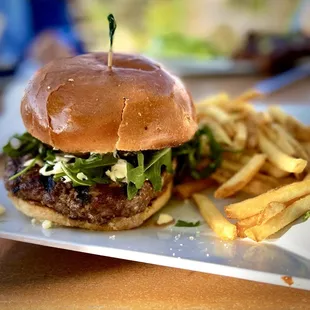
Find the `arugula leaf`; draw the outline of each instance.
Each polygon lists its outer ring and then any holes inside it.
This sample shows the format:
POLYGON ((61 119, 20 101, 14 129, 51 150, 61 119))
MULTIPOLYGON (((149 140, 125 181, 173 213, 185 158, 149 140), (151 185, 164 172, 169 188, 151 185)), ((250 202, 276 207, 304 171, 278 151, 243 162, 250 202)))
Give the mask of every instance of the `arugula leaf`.
POLYGON ((144 169, 144 157, 143 153, 139 152, 137 155, 138 162, 138 166, 136 167, 135 167, 127 161, 127 176, 128 186, 131 182, 132 183, 137 187, 135 188, 140 189, 143 185, 145 180, 144 169))
POLYGON ((54 152, 51 150, 47 150, 46 154, 46 158, 45 156, 44 161, 46 161, 50 163, 53 163, 56 158, 55 152, 54 152))
POLYGON ((29 170, 35 165, 37 160, 38 160, 39 157, 37 155, 37 157, 33 159, 29 165, 14 175, 9 178, 9 181, 13 180, 25 173, 29 170))
POLYGON ((132 200, 136 195, 139 189, 136 187, 134 183, 131 182, 127 184, 127 196, 128 200, 132 200))
POLYGON ((89 169, 94 168, 111 166, 117 163, 117 158, 114 157, 112 153, 107 153, 109 154, 92 154, 89 158, 85 159, 80 158, 76 158, 75 162, 72 167, 74 168, 81 169, 89 169))
POLYGON ((23 133, 25 134, 19 135, 17 134, 13 136, 12 137, 9 141, 3 148, 3 152, 9 156, 13 158, 15 158, 23 156, 27 154, 31 154, 35 156, 38 154, 39 148, 44 152, 45 148, 41 142, 35 138, 33 137, 28 133, 23 133), (20 146, 16 149, 12 147, 11 142, 13 138, 17 139, 21 142, 20 146))
POLYGON ((165 166, 167 171, 171 172, 172 168, 171 157, 171 149, 167 148, 154 153, 148 161, 148 164, 144 168, 144 156, 142 152, 137 153, 137 160, 138 164, 136 168, 131 164, 127 162, 127 179, 128 183, 127 188, 127 196, 130 201, 137 193, 139 189, 141 189, 145 181, 148 180, 150 181, 155 191, 160 191, 162 187, 162 167, 165 166))
POLYGON ((310 217, 310 211, 307 211, 304 215, 303 217, 304 221, 308 220, 310 217))
POLYGON ((193 139, 179 147, 173 149, 173 157, 176 157, 178 162, 177 173, 177 178, 181 180, 184 175, 190 174, 194 179, 206 178, 212 174, 222 163, 222 153, 225 151, 219 143, 215 139, 211 131, 206 125, 197 131, 193 139), (203 158, 209 158, 211 162, 208 166, 201 171, 198 170, 197 167, 200 162, 203 158), (208 143, 210 150, 210 154, 204 155, 203 149, 204 147, 204 143, 208 143), (203 138, 207 138, 207 142, 206 139, 203 138))
POLYGON ((94 184, 94 182, 90 180, 82 180, 78 179, 74 171, 72 171, 71 167, 63 162, 61 162, 61 166, 63 171, 64 171, 65 175, 69 177, 73 183, 73 186, 90 186, 94 184))
POLYGON ((107 184, 111 183, 111 180, 107 177, 96 177, 92 178, 92 181, 98 184, 107 184))
POLYGON ((174 225, 177 227, 195 227, 200 226, 200 221, 194 222, 189 222, 181 220, 178 220, 176 224, 174 225))
POLYGON ((160 191, 162 187, 162 167, 165 166, 167 171, 170 172, 172 171, 172 153, 170 148, 168 148, 155 153, 152 157, 150 161, 145 170, 146 179, 148 179, 151 183, 155 191, 160 191))
POLYGON ((223 150, 221 146, 215 139, 213 135, 211 130, 207 127, 201 128, 199 134, 201 135, 205 134, 208 137, 210 150, 210 154, 209 158, 210 158, 212 162, 202 171, 200 173, 199 178, 205 178, 209 176, 214 172, 215 172, 217 168, 221 166, 222 160, 222 156, 223 150))

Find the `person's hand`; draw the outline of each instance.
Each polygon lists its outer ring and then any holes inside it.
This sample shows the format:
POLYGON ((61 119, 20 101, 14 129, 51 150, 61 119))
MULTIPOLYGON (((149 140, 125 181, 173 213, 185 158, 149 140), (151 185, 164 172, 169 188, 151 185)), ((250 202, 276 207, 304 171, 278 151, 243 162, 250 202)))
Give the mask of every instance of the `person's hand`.
POLYGON ((47 30, 39 34, 30 46, 28 54, 29 57, 37 61, 43 65, 49 62, 54 59, 68 57, 74 55, 74 51, 67 45, 61 41, 56 32, 51 30, 47 30))

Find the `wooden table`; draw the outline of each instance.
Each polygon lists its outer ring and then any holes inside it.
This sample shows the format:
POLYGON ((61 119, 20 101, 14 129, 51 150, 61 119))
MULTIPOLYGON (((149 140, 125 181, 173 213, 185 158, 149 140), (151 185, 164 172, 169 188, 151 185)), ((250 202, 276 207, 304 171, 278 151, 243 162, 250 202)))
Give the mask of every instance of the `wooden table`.
MULTIPOLYGON (((45 247, 0 239, 0 309, 18 309, 22 310, 39 309, 87 309, 91 310, 112 309, 193 309, 310 309, 310 293, 305 291, 213 275, 122 260, 45 247)), ((253 85, 257 79, 250 78, 212 78, 187 79, 186 82, 196 98, 226 90, 235 95, 239 94, 244 89, 253 85)), ((310 102, 310 85, 308 80, 296 84, 277 94, 272 95, 268 101, 285 103, 294 102, 305 103, 310 102)))

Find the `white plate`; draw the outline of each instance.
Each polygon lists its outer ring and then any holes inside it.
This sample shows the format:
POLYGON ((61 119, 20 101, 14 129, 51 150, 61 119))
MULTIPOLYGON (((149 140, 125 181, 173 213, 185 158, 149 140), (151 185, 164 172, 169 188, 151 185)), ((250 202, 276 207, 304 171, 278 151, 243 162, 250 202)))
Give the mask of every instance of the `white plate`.
MULTIPOLYGON (((280 285, 288 286, 281 278, 283 275, 292 276, 294 283, 291 287, 310 290, 310 240, 309 236, 310 222, 297 221, 287 232, 279 234, 265 242, 257 244, 249 240, 237 240, 233 242, 225 242, 218 239, 205 223, 197 228, 157 227, 151 221, 141 228, 129 231, 107 233, 57 227, 47 230, 43 230, 40 225, 32 225, 30 219, 17 212, 7 198, 3 183, 0 183, 0 203, 6 207, 7 211, 0 219, 0 237, 48 246, 120 258, 166 266, 181 268, 280 285)), ((171 201, 162 211, 170 214, 176 219, 182 219, 188 221, 203 221, 196 209, 190 202, 171 201)), ((308 106, 293 105, 284 107, 289 113, 296 115, 302 122, 309 123, 310 113, 308 106)), ((215 201, 219 209, 223 211, 223 206, 233 200, 215 201)))

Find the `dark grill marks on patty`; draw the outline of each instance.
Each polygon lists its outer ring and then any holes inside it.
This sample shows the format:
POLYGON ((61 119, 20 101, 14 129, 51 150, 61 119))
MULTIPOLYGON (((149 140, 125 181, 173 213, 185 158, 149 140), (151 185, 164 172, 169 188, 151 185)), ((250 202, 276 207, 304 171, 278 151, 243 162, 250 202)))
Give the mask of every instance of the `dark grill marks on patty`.
POLYGON ((16 159, 8 158, 5 171, 5 185, 8 191, 17 197, 30 202, 34 202, 52 209, 72 219, 85 220, 91 223, 104 224, 115 217, 129 217, 144 211, 150 204, 150 203, 157 195, 149 182, 145 182, 144 186, 132 200, 127 200, 126 186, 121 186, 115 183, 107 184, 98 184, 90 187, 84 186, 73 187, 71 182, 65 183, 60 181, 55 183, 52 176, 43 176, 39 174, 40 166, 35 166, 19 177, 13 180, 9 181, 10 177, 23 168, 23 164, 29 157, 24 157, 16 159))

